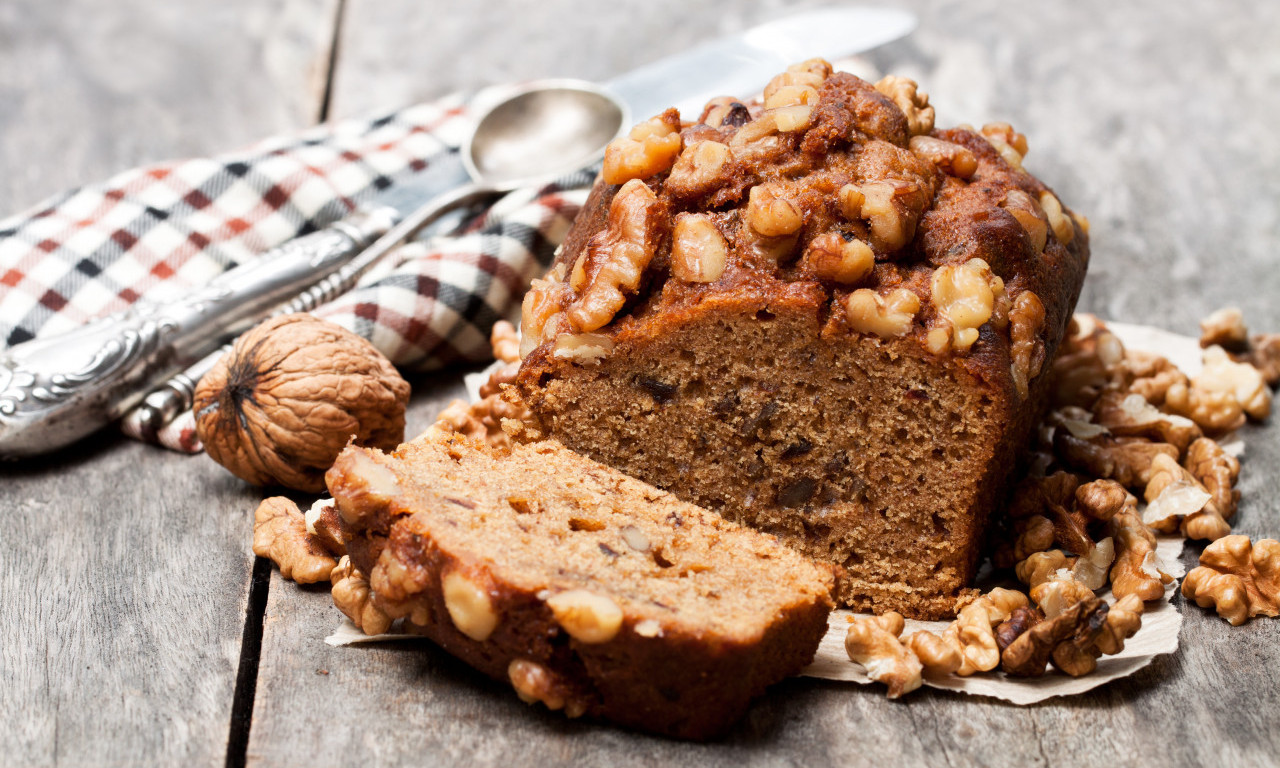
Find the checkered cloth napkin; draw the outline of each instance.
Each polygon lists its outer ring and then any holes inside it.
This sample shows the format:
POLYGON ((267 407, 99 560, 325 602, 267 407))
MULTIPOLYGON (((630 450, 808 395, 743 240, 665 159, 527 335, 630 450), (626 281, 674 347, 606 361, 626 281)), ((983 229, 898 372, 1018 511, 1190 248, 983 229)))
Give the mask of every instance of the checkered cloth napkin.
MULTIPOLYGON (((93 318, 121 310, 140 299, 161 302, 179 298, 217 275, 288 240, 336 221, 389 189, 449 163, 474 123, 473 101, 452 97, 372 119, 346 121, 269 139, 245 149, 210 158, 184 160, 126 171, 104 182, 62 194, 31 210, 0 221, 0 347, 69 330, 93 318)), ((513 314, 530 280, 545 268, 584 200, 591 175, 584 173, 541 189, 513 193, 467 219, 454 233, 409 243, 388 256, 351 291, 313 312, 366 338, 403 369, 430 370, 460 362, 490 359, 488 337, 493 322, 513 314)), ((161 434, 163 444, 177 451, 200 451, 189 414, 161 434)))

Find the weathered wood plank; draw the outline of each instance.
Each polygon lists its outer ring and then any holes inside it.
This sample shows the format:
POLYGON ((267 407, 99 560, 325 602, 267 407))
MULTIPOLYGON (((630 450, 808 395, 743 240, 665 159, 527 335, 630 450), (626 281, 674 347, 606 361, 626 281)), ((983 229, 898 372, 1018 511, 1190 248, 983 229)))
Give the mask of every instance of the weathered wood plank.
POLYGON ((269 2, 202 0, 125 0, 104 4, 88 0, 16 0, 0 5, 0 100, 0 213, 15 212, 61 190, 106 178, 111 174, 143 163, 228 150, 274 133, 310 125, 317 120, 326 80, 338 0, 273 0, 269 2))
MULTIPOLYGON (((202 456, 189 458, 105 435, 53 458, 0 466, 0 549, 0 744, 5 765, 131 765, 220 764, 224 761, 252 563, 249 540, 257 494, 202 456)), ((144 0, 112 2, 20 0, 0 6, 0 209, 7 213, 67 186, 95 180, 132 165, 180 155, 209 154, 277 131, 314 124, 321 94, 314 73, 325 72, 337 0, 206 0, 175 3, 144 0)))
MULTIPOLYGON (((726 743, 712 746, 677 743, 561 719, 517 702, 511 694, 426 644, 332 649, 320 642, 339 619, 325 594, 277 581, 272 584, 249 758, 254 763, 279 764, 307 755, 339 763, 521 765, 776 764, 1028 766, 1102 761, 1129 765, 1274 764, 1280 743, 1275 727, 1280 622, 1262 619, 1238 629, 1188 605, 1180 653, 1088 696, 1025 708, 926 690, 904 703, 887 703, 879 690, 813 681, 787 681, 759 704, 726 743)), ((1280 178, 1280 141, 1270 129, 1280 117, 1280 90, 1272 87, 1280 56, 1268 35, 1280 22, 1280 9, 1240 3, 1124 4, 1101 0, 1016 10, 994 0, 939 5, 912 1, 923 22, 916 36, 871 55, 880 69, 916 76, 932 94, 943 124, 1007 119, 1031 137, 1029 165, 1093 220, 1094 259, 1082 307, 1122 320, 1153 323, 1191 334, 1197 318, 1223 303, 1239 303, 1256 329, 1280 330, 1276 178, 1280 178)), ((600 78, 680 48, 708 34, 741 28, 766 13, 767 3, 748 4, 738 14, 677 2, 614 2, 607 12, 588 2, 495 3, 482 15, 454 5, 404 0, 349 0, 333 104, 340 115, 388 107, 467 86, 550 74, 600 78)), ((1280 535, 1280 428, 1250 429, 1237 530, 1254 535, 1280 535)))

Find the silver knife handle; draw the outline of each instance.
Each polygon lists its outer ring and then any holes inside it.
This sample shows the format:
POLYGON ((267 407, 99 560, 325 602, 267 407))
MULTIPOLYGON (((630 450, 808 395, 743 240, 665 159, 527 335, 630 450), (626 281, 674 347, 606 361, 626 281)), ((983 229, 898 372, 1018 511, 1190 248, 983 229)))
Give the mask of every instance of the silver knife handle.
POLYGON ((342 266, 395 224, 395 212, 388 208, 358 214, 277 248, 250 262, 223 273, 204 287, 176 301, 162 304, 141 301, 122 312, 90 323, 67 333, 33 340, 0 352, 0 458, 15 458, 47 452, 66 445, 101 428, 137 404, 150 386, 206 355, 228 337, 246 329, 273 308, 342 266))

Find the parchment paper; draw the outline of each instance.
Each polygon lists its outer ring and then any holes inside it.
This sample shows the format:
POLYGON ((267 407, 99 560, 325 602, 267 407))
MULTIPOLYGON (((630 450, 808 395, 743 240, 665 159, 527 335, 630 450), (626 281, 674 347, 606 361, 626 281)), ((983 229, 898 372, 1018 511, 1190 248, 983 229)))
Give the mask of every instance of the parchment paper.
MULTIPOLYGON (((1167 573, 1175 577, 1161 601, 1147 604, 1140 631, 1126 641, 1123 653, 1100 658, 1095 673, 1074 679, 1052 669, 1042 678, 1014 678, 999 672, 982 673, 965 678, 953 675, 936 678, 925 677, 924 686, 998 698, 1022 706, 1056 697, 1079 694, 1138 671, 1158 655, 1176 652, 1182 617, 1170 600, 1184 569, 1179 561, 1185 541, 1178 536, 1159 536, 1157 553, 1167 573)), ((1146 326, 1107 322, 1107 327, 1127 348, 1164 355, 1190 377, 1201 371, 1201 350, 1197 339, 1146 326)), ((844 649, 844 639, 853 611, 837 610, 828 619, 828 631, 820 644, 813 663, 800 672, 801 676, 866 684, 873 683, 862 666, 850 661, 844 649)), ((414 634, 365 635, 346 617, 325 642, 333 646, 407 639, 424 639, 414 634)), ((500 365, 496 362, 483 371, 465 376, 465 385, 471 401, 479 400, 479 388, 500 365)), ((950 623, 907 620, 903 636, 922 629, 940 632, 950 623)), ((1114 602, 1109 590, 1099 595, 1109 602, 1114 602)), ((1235 443, 1233 452, 1242 452, 1242 446, 1235 443)))

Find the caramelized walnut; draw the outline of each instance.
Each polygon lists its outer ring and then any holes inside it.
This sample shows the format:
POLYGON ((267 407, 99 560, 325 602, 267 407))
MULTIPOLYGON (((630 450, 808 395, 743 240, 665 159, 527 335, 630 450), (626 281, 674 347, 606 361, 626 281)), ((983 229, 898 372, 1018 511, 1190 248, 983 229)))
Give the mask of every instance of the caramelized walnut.
POLYGON ((586 281, 581 293, 566 309, 566 315, 571 325, 578 331, 593 331, 607 324, 622 307, 627 294, 637 290, 643 272, 655 254, 657 237, 655 220, 661 207, 651 189, 642 181, 632 180, 623 185, 611 203, 607 228, 592 237, 582 258, 586 260, 586 281))
POLYGON ((851 329, 860 333, 873 333, 882 338, 902 336, 909 332, 921 305, 919 298, 912 292, 905 289, 897 289, 884 296, 871 289, 858 289, 850 294, 845 303, 847 320, 851 329))

